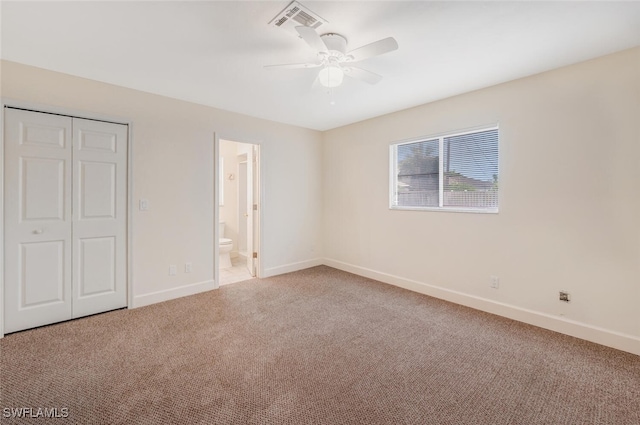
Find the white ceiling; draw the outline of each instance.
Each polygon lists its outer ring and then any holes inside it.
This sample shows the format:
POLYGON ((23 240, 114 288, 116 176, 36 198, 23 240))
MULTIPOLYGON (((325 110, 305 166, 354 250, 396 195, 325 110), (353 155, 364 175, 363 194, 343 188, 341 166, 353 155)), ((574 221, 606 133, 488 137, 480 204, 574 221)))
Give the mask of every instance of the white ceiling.
POLYGON ((270 27, 266 24, 290 1, 253 1, 33 2, 1 2, 1 58, 289 124, 320 130, 325 130, 640 45, 640 1, 601 2, 474 1, 470 2, 394 1, 300 1, 307 7, 328 21, 319 32, 335 32, 347 37, 349 50, 389 36, 397 38, 399 50, 361 62, 360 66, 385 76, 376 86, 348 78, 333 94, 334 105, 330 104, 331 96, 314 84, 318 69, 264 69, 264 65, 314 60, 315 54, 301 39, 284 30, 270 27))

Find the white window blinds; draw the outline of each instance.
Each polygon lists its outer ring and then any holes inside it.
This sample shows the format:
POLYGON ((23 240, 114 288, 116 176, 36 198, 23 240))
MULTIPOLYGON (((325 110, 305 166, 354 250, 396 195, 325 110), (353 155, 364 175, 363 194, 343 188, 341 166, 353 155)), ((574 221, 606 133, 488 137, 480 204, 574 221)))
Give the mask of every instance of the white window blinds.
POLYGON ((498 127, 474 131, 444 135, 440 137, 392 145, 391 203, 391 208, 431 209, 435 208, 491 212, 498 211, 498 127))
POLYGON ((497 192, 498 184, 498 129, 489 130, 443 138, 443 207, 478 208, 498 208, 497 192))
POLYGON ((439 139, 399 145, 397 151, 397 167, 398 171, 396 184, 397 190, 397 205, 410 206, 422 206, 439 207, 439 139))

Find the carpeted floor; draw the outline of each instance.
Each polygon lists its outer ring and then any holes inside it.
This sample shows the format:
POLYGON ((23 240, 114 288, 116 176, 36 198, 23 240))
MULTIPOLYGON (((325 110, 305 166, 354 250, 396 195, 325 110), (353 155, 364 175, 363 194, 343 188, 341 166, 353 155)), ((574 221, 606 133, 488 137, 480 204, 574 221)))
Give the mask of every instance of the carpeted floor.
POLYGON ((322 266, 277 277, 237 283, 210 292, 137 309, 117 311, 10 335, 0 341, 0 423, 154 424, 514 424, 522 425, 545 424, 640 424, 640 357, 473 310, 322 266), (67 419, 11 419, 9 408, 32 407, 31 416, 37 415, 37 408, 56 408, 61 417, 68 411, 67 419))

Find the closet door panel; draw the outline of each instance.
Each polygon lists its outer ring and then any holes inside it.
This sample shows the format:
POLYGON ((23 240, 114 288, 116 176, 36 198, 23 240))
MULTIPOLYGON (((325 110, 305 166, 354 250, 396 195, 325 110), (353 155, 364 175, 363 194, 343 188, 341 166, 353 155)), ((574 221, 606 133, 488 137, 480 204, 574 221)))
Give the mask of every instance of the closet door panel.
POLYGON ((4 285, 5 329, 7 333, 43 325, 71 318, 72 303, 71 290, 71 231, 72 227, 71 192, 72 118, 55 115, 11 109, 5 109, 4 155, 5 167, 5 238, 4 242, 5 266, 4 285))
POLYGON ((74 195, 73 253, 74 257, 73 278, 73 318, 127 306, 126 271, 126 224, 127 134, 127 127, 122 125, 75 118, 73 123, 74 127, 74 150, 73 155, 74 195))

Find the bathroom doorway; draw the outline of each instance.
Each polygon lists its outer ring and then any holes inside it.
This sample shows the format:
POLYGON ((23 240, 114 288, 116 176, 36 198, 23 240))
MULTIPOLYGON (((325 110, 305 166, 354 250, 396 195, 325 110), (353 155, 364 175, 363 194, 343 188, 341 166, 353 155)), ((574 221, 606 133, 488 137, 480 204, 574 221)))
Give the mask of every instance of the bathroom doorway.
POLYGON ((218 192, 218 224, 216 274, 216 280, 220 286, 259 277, 260 207, 260 145, 221 139, 218 139, 218 172, 216 172, 218 192))

